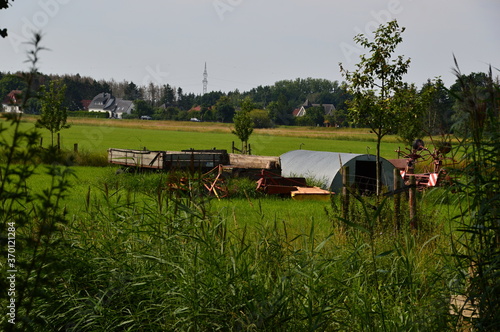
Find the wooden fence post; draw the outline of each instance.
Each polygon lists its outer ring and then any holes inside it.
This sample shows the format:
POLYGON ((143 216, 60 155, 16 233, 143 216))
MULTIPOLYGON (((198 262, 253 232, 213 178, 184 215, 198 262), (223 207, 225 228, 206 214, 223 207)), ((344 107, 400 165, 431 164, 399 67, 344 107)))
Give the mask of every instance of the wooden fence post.
POLYGON ((78 153, 78 143, 74 143, 74 153, 78 153))
POLYGON ((342 218, 346 220, 349 218, 349 168, 348 166, 344 166, 343 168, 342 166, 342 218))
POLYGON ((409 198, 410 220, 410 228, 413 229, 417 229, 417 212, 416 191, 416 179, 414 175, 410 175, 410 183, 409 198))
POLYGON ((57 133, 57 148, 59 151, 61 146, 60 143, 60 133, 57 133))
POLYGON ((400 189, 401 185, 401 176, 400 172, 398 168, 394 168, 393 175, 394 182, 393 187, 394 193, 395 191, 394 198, 394 226, 396 231, 400 231, 400 220, 401 214, 400 215, 401 194, 397 191, 400 189))

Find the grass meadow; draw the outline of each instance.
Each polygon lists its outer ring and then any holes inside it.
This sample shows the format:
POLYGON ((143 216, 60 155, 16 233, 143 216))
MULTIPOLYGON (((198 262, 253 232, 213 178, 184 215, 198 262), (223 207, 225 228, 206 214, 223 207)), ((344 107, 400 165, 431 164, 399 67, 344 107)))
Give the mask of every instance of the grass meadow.
MULTIPOLYGON (((418 193, 418 229, 410 229, 407 199, 402 198, 401 229, 395 230, 393 200, 391 196, 379 202, 371 196, 352 200, 346 220, 341 217, 341 195, 334 195, 330 202, 304 201, 262 196, 254 191, 255 183, 241 180, 227 183, 233 195, 223 199, 207 196, 198 178, 186 175, 189 191, 170 190, 168 173, 121 173, 114 167, 39 165, 38 159, 31 160, 27 151, 37 151, 38 137, 21 136, 20 140, 3 146, 6 162, 2 169, 2 220, 4 228, 15 226, 16 246, 15 324, 11 323, 9 315, 3 315, 0 322, 4 330, 63 331, 458 331, 472 323, 458 315, 450 314, 450 296, 464 294, 471 278, 466 260, 468 237, 460 234, 462 207, 469 197, 456 189, 439 188, 418 193)), ((219 148, 228 148, 235 138, 225 124, 178 124, 147 121, 98 123, 84 120, 62 132, 62 146, 70 151, 77 142, 82 153, 105 155, 107 148, 144 148, 169 150, 219 148)), ((256 131, 251 142, 255 154, 276 155, 301 147, 305 149, 360 153, 374 152, 374 144, 364 130, 338 131, 326 128, 278 128, 274 130, 256 131)), ((393 137, 387 137, 382 155, 390 159, 399 145, 393 137)), ((19 132, 32 130, 33 118, 19 124, 19 132)), ((2 286, 6 287, 7 269, 2 268, 2 286)), ((10 299, 2 297, 1 307, 6 308, 10 299)), ((9 139, 9 131, 3 131, 2 142, 9 139)), ((7 257, 7 247, 3 246, 2 256, 7 257)), ((44 143, 49 136, 42 131, 44 143)))
MULTIPOLYGON (((80 151, 106 154, 108 148, 140 149, 178 151, 188 149, 225 149, 231 152, 233 140, 236 147, 240 146, 239 140, 231 131, 231 124, 162 121, 117 120, 109 119, 76 119, 70 118, 71 128, 61 131, 61 145, 63 149, 73 150, 74 144, 78 143, 80 151)), ((255 155, 278 156, 290 150, 302 149, 348 153, 368 153, 375 154, 376 148, 374 137, 367 129, 281 127, 273 129, 256 129, 249 142, 255 155)), ((385 140, 380 154, 389 160, 397 157, 395 150, 399 147, 404 148, 404 144, 398 142, 394 136, 388 136, 385 140)), ((33 128, 36 117, 28 117, 23 124, 22 129, 33 128)), ((44 146, 50 146, 50 134, 45 130, 41 130, 44 146)))

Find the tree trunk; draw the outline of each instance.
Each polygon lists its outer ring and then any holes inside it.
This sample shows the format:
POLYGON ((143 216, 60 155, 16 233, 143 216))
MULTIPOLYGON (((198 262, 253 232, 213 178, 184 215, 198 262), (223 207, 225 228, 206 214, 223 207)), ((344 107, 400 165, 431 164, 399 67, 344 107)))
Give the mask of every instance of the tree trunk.
POLYGON ((381 171, 380 154, 381 136, 377 136, 376 156, 376 193, 377 197, 381 195, 381 189, 382 185, 381 180, 381 171))

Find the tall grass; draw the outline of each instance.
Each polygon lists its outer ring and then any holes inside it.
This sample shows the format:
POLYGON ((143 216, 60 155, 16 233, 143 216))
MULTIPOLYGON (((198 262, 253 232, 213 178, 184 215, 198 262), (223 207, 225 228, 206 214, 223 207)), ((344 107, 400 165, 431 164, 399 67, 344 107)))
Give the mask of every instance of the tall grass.
MULTIPOLYGON (((26 131, 21 129, 21 114, 5 114, 6 122, 0 123, 0 149, 4 158, 0 168, 0 239, 2 260, 0 287, 3 291, 0 300, 1 306, 6 312, 0 316, 0 326, 6 331, 33 329, 39 322, 35 313, 39 305, 51 298, 47 291, 57 283, 54 276, 66 267, 56 258, 64 245, 60 240, 60 233, 67 220, 62 204, 69 185, 68 181, 71 171, 53 166, 47 167, 45 171, 48 177, 48 182, 41 191, 34 191, 25 184, 39 168, 35 158, 40 156, 37 145, 40 135, 35 131, 26 131)), ((30 87, 37 70, 38 53, 43 49, 40 45, 41 37, 36 34, 31 42, 33 49, 29 54, 32 67, 27 76, 27 82, 30 87)), ((22 100, 26 101, 30 98, 31 90, 29 87, 22 100)))
POLYGON ((454 275, 442 253, 446 252, 446 241, 431 230, 414 235, 404 228, 397 236, 389 229, 370 226, 377 217, 374 211, 366 210, 358 203, 351 222, 360 225, 344 232, 337 221, 338 212, 334 205, 315 202, 293 211, 286 211, 289 201, 246 195, 225 201, 203 195, 194 187, 192 192, 182 194, 166 190, 164 174, 117 174, 107 169, 96 182, 81 184, 86 190, 80 190, 80 198, 84 203, 79 213, 70 210, 50 245, 52 269, 44 269, 43 295, 36 297, 36 305, 32 307, 26 327, 35 330, 99 331, 103 330, 152 331, 176 330, 341 331, 439 331, 451 329, 447 300, 448 282, 454 275))
POLYGON ((73 249, 60 259, 72 262, 71 267, 59 273, 60 286, 52 290, 53 299, 38 307, 40 317, 46 317, 46 324, 60 329, 77 331, 112 330, 290 330, 294 331, 315 330, 438 330, 447 324, 447 310, 440 292, 445 286, 440 272, 441 262, 430 258, 441 249, 433 237, 421 243, 407 233, 403 238, 405 242, 393 241, 390 236, 379 237, 369 245, 364 231, 354 231, 340 244, 332 226, 328 233, 316 233, 318 221, 311 222, 307 233, 294 233, 285 222, 264 214, 258 223, 236 225, 207 206, 208 202, 202 196, 181 198, 166 194, 151 195, 148 200, 135 201, 124 188, 101 193, 103 199, 89 202, 85 217, 73 220, 65 232, 64 239, 73 249))
MULTIPOLYGON (((456 220, 459 224, 460 236, 452 243, 457 272, 465 282, 453 291, 465 296, 469 305, 473 304, 479 317, 469 322, 472 327, 480 331, 500 331, 500 224, 499 220, 500 192, 500 160, 498 152, 500 148, 500 90, 498 82, 494 82, 491 68, 483 85, 479 85, 469 77, 462 75, 455 61, 459 91, 456 96, 459 101, 459 110, 466 122, 462 136, 461 147, 464 151, 464 169, 454 171, 460 179, 454 189, 460 196, 460 213, 456 220)), ((456 308, 461 312, 463 308, 456 308)))

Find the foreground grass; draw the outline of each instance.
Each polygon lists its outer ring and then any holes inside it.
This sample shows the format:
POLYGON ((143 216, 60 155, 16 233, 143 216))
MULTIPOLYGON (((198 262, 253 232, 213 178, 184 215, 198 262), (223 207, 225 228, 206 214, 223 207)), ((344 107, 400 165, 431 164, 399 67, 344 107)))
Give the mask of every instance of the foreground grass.
MULTIPOLYGON (((286 199, 260 197, 249 193, 221 201, 204 195, 194 187, 189 193, 164 190, 165 174, 116 174, 116 168, 76 167, 67 195, 63 202, 68 222, 59 226, 60 234, 48 249, 55 261, 48 265, 56 274, 43 275, 44 289, 37 297, 31 320, 24 324, 36 330, 98 331, 113 330, 184 331, 207 330, 287 331, 435 331, 452 330, 457 318, 449 315, 447 300, 451 292, 463 282, 463 277, 456 273, 447 254, 449 246, 444 219, 434 219, 418 233, 412 234, 406 228, 395 234, 389 221, 368 234, 364 230, 375 216, 371 212, 364 216, 352 216, 360 228, 349 228, 338 219, 338 202, 297 202, 286 199)), ((45 189, 48 179, 41 171, 29 180, 28 186, 33 192, 45 189)), ((438 206, 449 205, 443 201, 438 206)), ((433 214, 432 206, 427 213, 433 214)))

